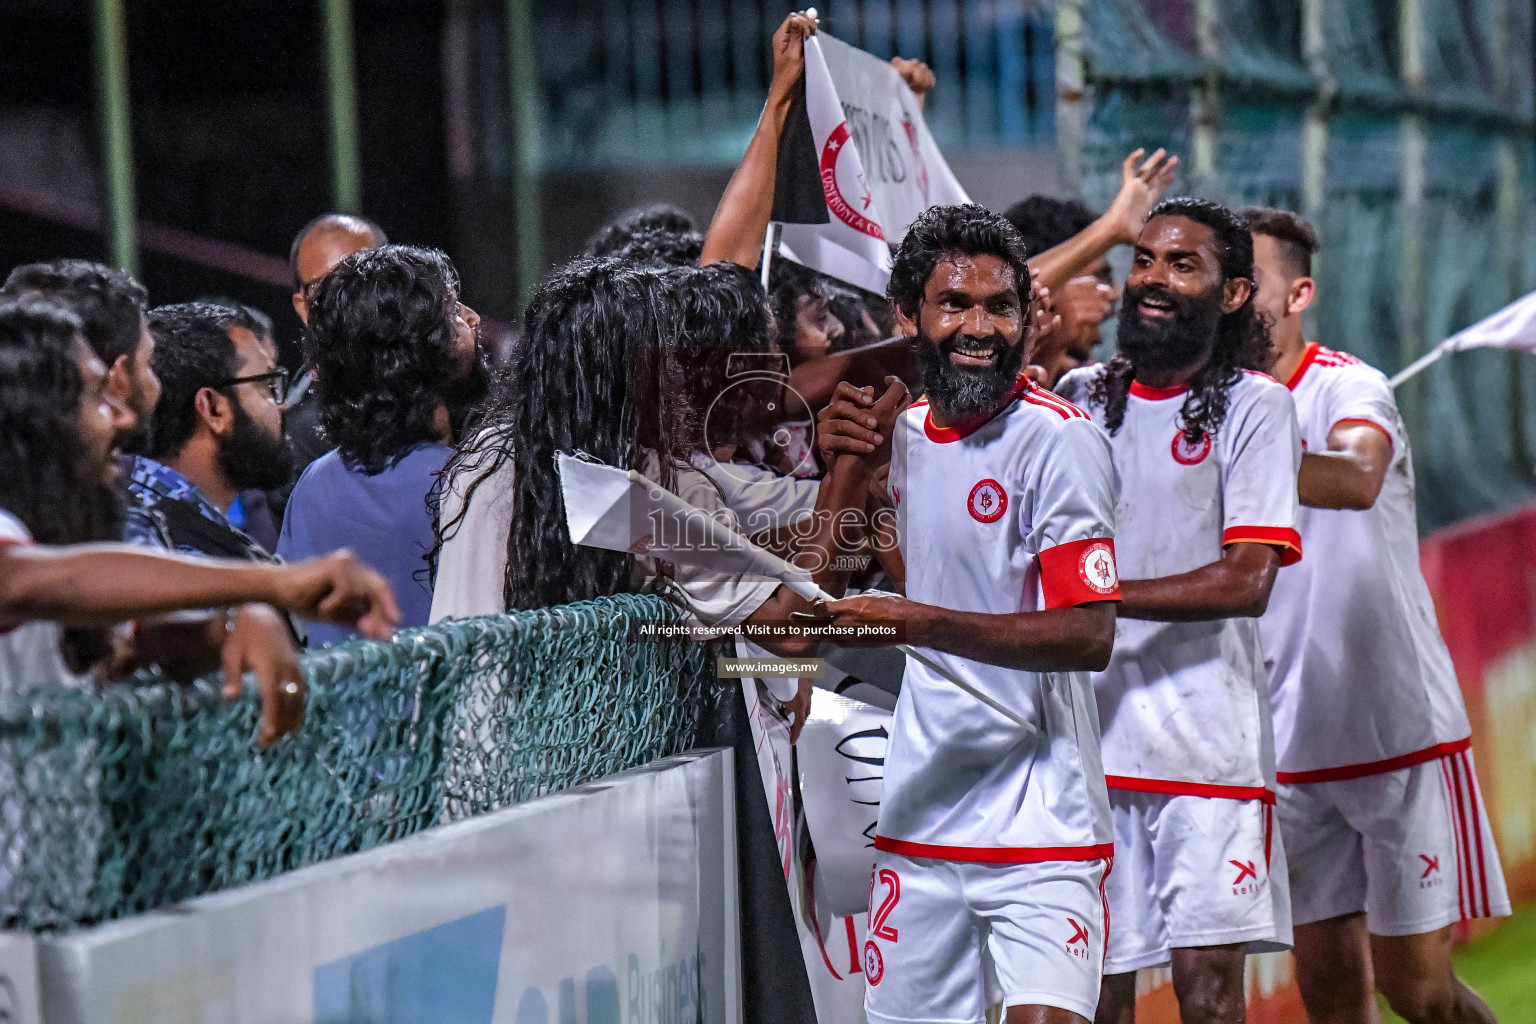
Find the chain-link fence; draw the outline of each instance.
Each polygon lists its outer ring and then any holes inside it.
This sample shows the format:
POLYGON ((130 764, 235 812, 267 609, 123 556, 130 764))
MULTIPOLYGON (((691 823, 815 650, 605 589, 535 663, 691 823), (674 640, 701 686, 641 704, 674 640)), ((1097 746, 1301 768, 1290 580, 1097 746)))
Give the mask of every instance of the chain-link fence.
POLYGON ((253 697, 226 703, 212 683, 121 685, 96 692, 40 687, 0 706, 0 913, 5 927, 58 928, 116 918, 372 847, 437 824, 540 796, 690 748, 719 693, 710 683, 703 646, 629 641, 631 622, 671 618, 671 606, 656 596, 622 596, 575 605, 406 630, 388 644, 356 641, 305 658, 310 697, 304 729, 262 753, 253 746, 259 708, 253 697))

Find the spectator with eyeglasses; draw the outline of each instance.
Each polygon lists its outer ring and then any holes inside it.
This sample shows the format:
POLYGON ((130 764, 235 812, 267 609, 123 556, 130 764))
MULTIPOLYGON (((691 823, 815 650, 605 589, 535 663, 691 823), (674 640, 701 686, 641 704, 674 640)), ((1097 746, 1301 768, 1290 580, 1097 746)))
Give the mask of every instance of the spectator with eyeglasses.
POLYGON ((274 555, 243 531, 244 515, 230 519, 242 491, 273 489, 289 481, 293 471, 292 451, 283 430, 283 401, 286 391, 285 371, 276 365, 276 349, 258 317, 242 307, 195 301, 152 309, 147 320, 155 341, 152 365, 161 382, 161 396, 153 413, 148 454, 132 457, 127 469, 130 500, 125 536, 131 542, 175 549, 181 553, 269 562, 274 555))

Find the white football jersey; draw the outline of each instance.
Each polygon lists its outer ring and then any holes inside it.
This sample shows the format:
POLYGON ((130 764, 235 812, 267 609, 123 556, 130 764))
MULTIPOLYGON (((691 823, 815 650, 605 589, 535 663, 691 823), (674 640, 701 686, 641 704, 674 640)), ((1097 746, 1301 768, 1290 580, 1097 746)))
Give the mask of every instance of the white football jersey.
MULTIPOLYGON (((1186 388, 1152 389, 1132 383, 1122 424, 1110 440, 1121 489, 1116 509, 1117 547, 1123 579, 1149 579, 1178 575, 1219 560, 1227 544, 1254 542, 1278 546, 1285 566, 1300 558, 1296 480, 1301 453, 1293 404, 1287 390, 1266 375, 1245 371, 1229 392, 1226 418, 1217 434, 1188 444, 1179 424, 1186 388)), ((1103 736, 1103 758, 1110 788, 1173 794, 1272 800, 1274 760, 1269 701, 1258 621, 1252 618, 1172 623, 1119 618, 1112 662, 1094 681, 1103 736)), ((1102 368, 1086 368, 1064 377, 1059 389, 1103 424, 1103 406, 1088 403, 1089 390, 1102 368)))
POLYGON ((1392 443, 1392 460, 1376 503, 1366 511, 1301 508, 1299 529, 1309 557, 1304 565, 1280 574, 1261 627, 1272 666, 1270 677, 1280 782, 1328 781, 1394 770, 1462 750, 1471 730, 1449 653, 1439 631, 1432 599, 1420 569, 1413 470, 1407 434, 1385 375, 1355 358, 1313 343, 1290 380, 1305 449, 1326 451, 1328 434, 1336 425, 1358 423, 1379 429, 1392 443))
MULTIPOLYGON (((1107 439, 1082 411, 1022 378, 1005 408, 992 418, 949 430, 932 425, 926 403, 918 403, 900 415, 894 433, 890 481, 909 599, 961 611, 996 614, 1035 611, 1119 598, 1113 538, 1115 479, 1107 439)), ((1091 683, 1085 672, 1033 673, 930 650, 935 661, 1031 723, 1029 732, 931 670, 909 659, 893 721, 875 847, 907 856, 998 863, 1093 859, 1110 855, 1112 836, 1091 683)))

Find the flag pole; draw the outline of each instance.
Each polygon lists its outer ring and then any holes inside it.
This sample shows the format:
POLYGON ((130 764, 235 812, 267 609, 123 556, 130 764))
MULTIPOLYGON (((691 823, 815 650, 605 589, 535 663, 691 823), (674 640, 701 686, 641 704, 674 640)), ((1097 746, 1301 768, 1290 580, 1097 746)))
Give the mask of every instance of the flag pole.
POLYGON ((1443 343, 1413 362, 1389 380, 1389 386, 1395 389, 1427 368, 1450 354, 1453 350, 1443 343))
POLYGON ((779 228, 779 223, 770 221, 766 228, 760 264, 761 283, 766 292, 769 288, 770 272, 772 260, 777 248, 777 239, 779 228))

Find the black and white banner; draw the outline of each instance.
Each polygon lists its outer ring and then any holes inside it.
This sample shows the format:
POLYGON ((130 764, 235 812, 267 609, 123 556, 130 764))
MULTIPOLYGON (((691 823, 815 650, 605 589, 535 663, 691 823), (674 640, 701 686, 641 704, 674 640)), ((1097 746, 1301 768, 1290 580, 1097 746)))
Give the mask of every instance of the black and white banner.
POLYGON ((930 206, 970 202, 942 156, 922 118, 920 102, 892 65, 823 33, 806 39, 803 102, 796 101, 780 142, 773 220, 783 224, 779 254, 864 289, 884 293, 891 266, 890 247, 900 242, 911 222, 930 206))

